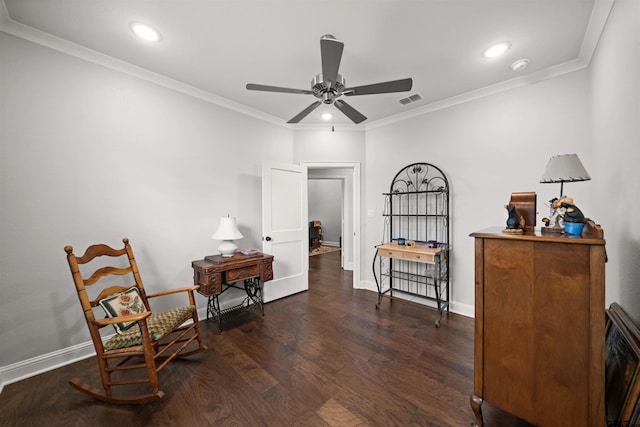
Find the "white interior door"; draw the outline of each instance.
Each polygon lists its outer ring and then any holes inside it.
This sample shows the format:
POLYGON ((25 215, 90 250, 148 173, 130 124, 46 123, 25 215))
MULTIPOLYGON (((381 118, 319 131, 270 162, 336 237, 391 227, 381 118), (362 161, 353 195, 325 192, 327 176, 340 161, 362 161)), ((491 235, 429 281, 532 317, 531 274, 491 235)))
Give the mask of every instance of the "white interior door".
POLYGON ((265 302, 270 301, 303 291, 308 290, 308 219, 307 168, 303 166, 270 163, 264 162, 262 176, 262 205, 263 251, 274 256, 273 266, 274 280, 265 283, 263 296, 265 302))

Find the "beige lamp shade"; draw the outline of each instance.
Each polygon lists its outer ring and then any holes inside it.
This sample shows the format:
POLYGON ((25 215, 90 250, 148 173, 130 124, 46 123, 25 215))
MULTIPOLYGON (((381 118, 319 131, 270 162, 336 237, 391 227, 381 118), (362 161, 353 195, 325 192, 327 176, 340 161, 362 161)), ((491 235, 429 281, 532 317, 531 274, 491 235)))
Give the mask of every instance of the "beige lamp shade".
POLYGON ((591 179, 579 158, 576 154, 564 154, 555 156, 550 159, 540 180, 541 183, 561 183, 561 188, 560 197, 563 197, 563 183, 567 182, 586 181, 591 179))
POLYGON ((237 251, 238 247, 232 240, 244 238, 237 227, 235 218, 227 216, 229 217, 221 217, 219 228, 211 237, 213 239, 222 241, 218 248, 219 251, 223 257, 230 257, 237 251))

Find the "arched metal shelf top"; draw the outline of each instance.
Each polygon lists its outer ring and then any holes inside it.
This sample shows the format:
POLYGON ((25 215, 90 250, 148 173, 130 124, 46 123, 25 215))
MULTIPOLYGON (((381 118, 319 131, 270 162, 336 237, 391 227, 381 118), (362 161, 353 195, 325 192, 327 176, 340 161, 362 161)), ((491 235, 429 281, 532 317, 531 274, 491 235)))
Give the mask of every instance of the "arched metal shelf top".
POLYGON ((421 193, 427 192, 432 193, 449 193, 449 186, 447 178, 441 169, 434 165, 429 163, 413 163, 400 170, 395 176, 391 184, 389 193, 385 193, 385 195, 421 193))
POLYGON ((395 292, 416 296, 428 300, 435 301, 439 314, 435 323, 438 327, 443 312, 450 312, 449 302, 451 294, 450 283, 450 243, 451 239, 450 216, 450 191, 449 182, 443 171, 433 164, 423 162, 410 164, 401 169, 394 177, 388 193, 383 193, 385 200, 383 213, 384 225, 382 243, 376 246, 376 253, 374 257, 373 272, 378 290, 378 308, 386 292, 392 298, 395 292))

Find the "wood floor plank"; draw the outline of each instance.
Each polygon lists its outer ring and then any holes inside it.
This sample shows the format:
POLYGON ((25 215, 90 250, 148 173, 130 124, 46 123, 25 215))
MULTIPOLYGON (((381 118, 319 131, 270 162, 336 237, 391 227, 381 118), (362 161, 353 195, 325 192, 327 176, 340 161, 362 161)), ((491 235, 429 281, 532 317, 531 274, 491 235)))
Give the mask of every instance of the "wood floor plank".
POLYGON ((367 425, 364 421, 341 405, 339 402, 334 399, 329 399, 319 410, 318 412, 321 418, 327 422, 331 427, 353 427, 367 425))
MULTIPOLYGON (((468 401, 473 385, 473 319, 453 314, 443 316, 440 328, 433 327, 438 311, 408 301, 384 298, 379 309, 375 308, 377 293, 353 288, 351 272, 340 269, 340 251, 309 257, 309 290, 265 305, 265 317, 255 309, 225 316, 222 334, 214 321, 203 321, 201 325, 208 352, 170 363, 159 375, 160 385, 165 394, 162 400, 141 406, 113 405, 95 400, 70 388, 66 381, 76 376, 100 388, 95 358, 91 358, 6 386, 0 396, 0 425, 5 426, 142 426, 284 426, 288 427, 369 426, 415 426, 454 427, 469 426, 474 418, 468 401)), ((526 423, 485 403, 485 427, 528 427, 526 423)))

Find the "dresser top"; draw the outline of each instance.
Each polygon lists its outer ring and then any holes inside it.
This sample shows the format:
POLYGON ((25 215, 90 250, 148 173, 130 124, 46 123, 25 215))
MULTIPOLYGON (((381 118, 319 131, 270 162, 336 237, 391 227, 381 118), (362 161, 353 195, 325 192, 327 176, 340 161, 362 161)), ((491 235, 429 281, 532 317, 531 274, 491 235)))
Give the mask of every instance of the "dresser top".
POLYGON ((529 241, 538 241, 562 243, 588 244, 593 245, 605 245, 605 240, 600 236, 603 236, 602 228, 597 224, 591 233, 586 232, 581 236, 566 235, 561 233, 543 233, 540 227, 530 231, 525 231, 521 234, 502 233, 503 227, 490 227, 470 234, 470 237, 490 239, 503 239, 529 241))

